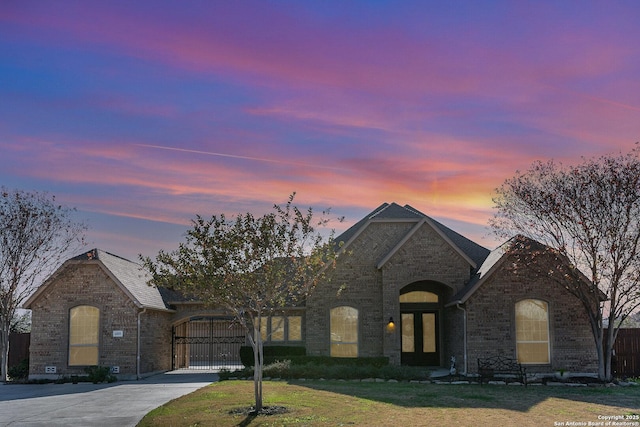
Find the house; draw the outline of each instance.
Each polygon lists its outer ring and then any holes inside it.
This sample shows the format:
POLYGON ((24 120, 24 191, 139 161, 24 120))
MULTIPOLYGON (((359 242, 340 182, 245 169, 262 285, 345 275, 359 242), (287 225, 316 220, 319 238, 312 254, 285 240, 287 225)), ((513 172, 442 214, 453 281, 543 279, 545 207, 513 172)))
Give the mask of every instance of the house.
MULTIPOLYGON (((560 369, 576 372, 595 372, 597 360, 589 325, 580 302, 563 288, 529 267, 515 251, 537 244, 518 236, 491 252, 408 205, 383 204, 339 236, 343 252, 329 281, 322 283, 307 299, 304 307, 290 307, 265 320, 261 327, 269 337, 265 345, 303 345, 309 355, 326 355, 336 357, 388 357, 391 364, 448 366, 452 356, 456 356, 458 372, 473 373, 477 368, 477 358, 499 355, 515 358, 528 365, 528 372, 552 372, 560 369)), ((187 367, 214 366, 237 363, 239 347, 245 343, 244 333, 224 312, 211 310, 170 291, 147 285, 148 277, 138 264, 97 249, 65 262, 25 303, 33 312, 30 378, 75 374, 92 363, 111 367, 122 377, 138 377, 158 371, 187 367)), ((557 256, 542 250, 538 256, 557 256)))
POLYGON ((93 250, 66 261, 37 290, 25 303, 24 307, 32 310, 32 323, 30 353, 30 378, 55 378, 59 376, 82 375, 85 367, 95 365, 110 366, 113 372, 127 378, 140 376, 145 373, 167 370, 171 365, 171 319, 174 312, 165 303, 158 289, 147 285, 148 275, 139 265, 101 250, 93 250))

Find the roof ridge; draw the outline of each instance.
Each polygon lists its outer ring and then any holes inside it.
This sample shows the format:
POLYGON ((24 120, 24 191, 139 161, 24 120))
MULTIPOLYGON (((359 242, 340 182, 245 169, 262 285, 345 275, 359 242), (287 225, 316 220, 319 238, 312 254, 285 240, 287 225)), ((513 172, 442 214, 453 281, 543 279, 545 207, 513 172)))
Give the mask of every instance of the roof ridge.
POLYGON ((97 248, 95 250, 99 251, 98 252, 98 259, 100 253, 106 254, 113 257, 129 262, 133 264, 140 265, 140 264, 134 261, 132 261, 119 255, 112 253, 108 251, 97 248))
POLYGON ((391 204, 385 202, 369 214, 366 218, 371 219, 372 219, 377 216, 384 211, 390 207, 393 203, 391 204))
POLYGON ((102 249, 98 248, 93 248, 80 254, 76 256, 71 258, 71 260, 78 261, 91 260, 95 259, 98 260, 101 258, 101 254, 110 256, 136 265, 140 265, 140 264, 118 255, 102 249))
POLYGON ((424 217, 428 217, 428 216, 417 209, 408 204, 405 204, 404 208, 412 212, 413 213, 424 217))

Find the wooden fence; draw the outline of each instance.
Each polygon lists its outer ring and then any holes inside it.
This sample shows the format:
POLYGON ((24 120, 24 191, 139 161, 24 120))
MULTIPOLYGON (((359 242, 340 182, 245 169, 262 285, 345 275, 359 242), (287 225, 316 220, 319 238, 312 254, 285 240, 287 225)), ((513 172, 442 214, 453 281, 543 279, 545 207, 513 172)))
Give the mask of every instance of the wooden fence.
POLYGON ((640 328, 629 328, 627 329, 620 329, 614 347, 615 355, 612 362, 612 370, 615 377, 640 377, 640 328))

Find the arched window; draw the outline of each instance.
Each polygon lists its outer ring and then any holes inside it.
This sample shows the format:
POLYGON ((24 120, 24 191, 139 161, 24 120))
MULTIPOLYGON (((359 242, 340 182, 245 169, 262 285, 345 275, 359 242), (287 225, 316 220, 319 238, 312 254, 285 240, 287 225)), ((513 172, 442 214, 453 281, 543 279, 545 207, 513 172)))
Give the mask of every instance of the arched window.
POLYGON ((358 356, 358 310, 352 307, 344 306, 331 309, 330 314, 331 345, 330 352, 332 357, 352 357, 354 358, 358 356))
POLYGON ((89 366, 98 365, 99 329, 99 319, 100 311, 97 307, 83 305, 75 307, 70 310, 69 337, 69 366, 89 366))
POLYGON ((516 315, 516 346, 518 362, 524 364, 550 364, 549 331, 549 315, 548 304, 544 301, 532 299, 528 299, 517 302, 515 307, 516 315))
POLYGON ((438 295, 434 293, 425 291, 411 291, 400 295, 399 300, 400 303, 439 303, 438 295))

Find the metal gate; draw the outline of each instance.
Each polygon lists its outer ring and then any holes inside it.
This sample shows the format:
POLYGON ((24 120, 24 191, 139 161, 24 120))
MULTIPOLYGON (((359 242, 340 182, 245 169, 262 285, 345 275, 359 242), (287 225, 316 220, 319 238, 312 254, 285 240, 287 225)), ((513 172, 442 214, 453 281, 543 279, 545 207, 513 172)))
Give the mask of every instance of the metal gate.
POLYGON ((183 323, 173 327, 172 353, 173 369, 214 369, 238 367, 242 365, 239 356, 240 347, 245 344, 245 333, 241 326, 235 323, 228 317, 206 317, 193 317, 183 323))

